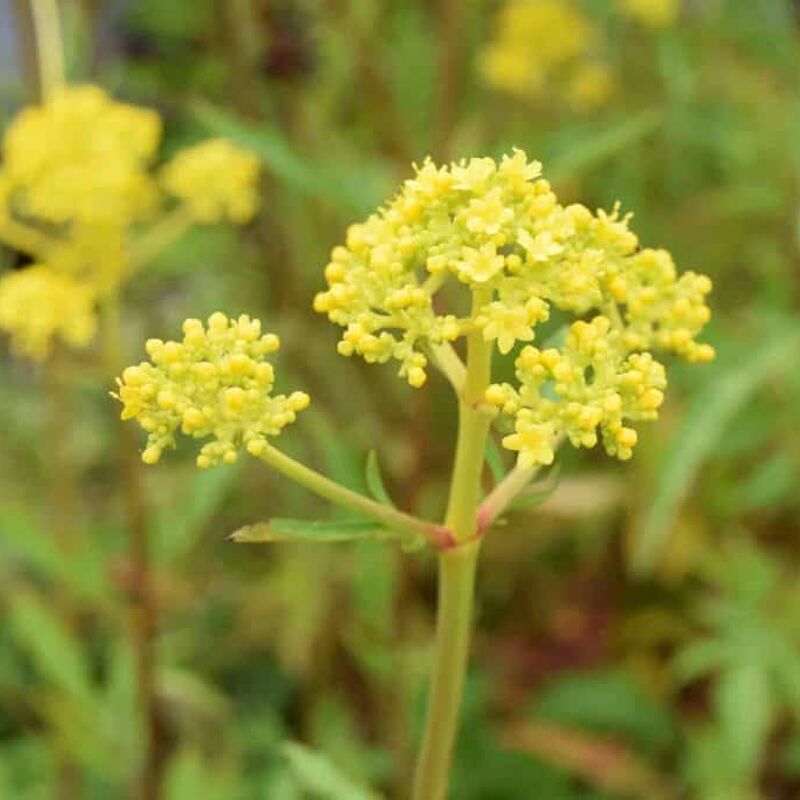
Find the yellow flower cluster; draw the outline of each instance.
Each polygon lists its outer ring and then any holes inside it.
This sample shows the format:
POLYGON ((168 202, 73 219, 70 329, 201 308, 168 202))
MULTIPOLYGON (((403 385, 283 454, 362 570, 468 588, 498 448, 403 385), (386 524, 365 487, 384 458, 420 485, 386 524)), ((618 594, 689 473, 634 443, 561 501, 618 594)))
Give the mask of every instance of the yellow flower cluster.
POLYGON ((117 398, 123 404, 122 419, 136 418, 149 436, 142 458, 145 463, 156 464, 165 448, 174 447, 177 431, 198 439, 213 438, 200 449, 196 464, 203 469, 221 463, 234 463, 241 446, 256 457, 266 449, 268 436, 276 435, 296 418, 296 413, 308 407, 310 397, 302 392, 273 396, 274 370, 265 357, 279 348, 279 339, 273 334, 262 334, 260 322, 245 315, 233 320, 218 311, 209 317, 207 327, 199 320, 189 319, 183 323, 183 342, 150 339, 145 346, 151 361, 127 368, 118 382, 117 398))
POLYGON ((0 328, 11 332, 11 344, 14 351, 33 360, 43 360, 48 354, 52 339, 56 336, 72 347, 84 347, 92 338, 96 329, 96 319, 94 309, 94 296, 87 286, 47 266, 35 265, 12 273, 0 280, 0 328))
POLYGON ((156 188, 148 174, 147 167, 157 151, 161 129, 160 119, 155 112, 113 101, 97 86, 79 86, 59 92, 42 105, 29 107, 20 113, 6 131, 3 146, 4 159, 3 170, 11 192, 14 205, 21 215, 53 223, 128 221, 139 218, 152 209, 157 197, 156 188))
POLYGON ((599 38, 597 27, 572 0, 510 0, 499 11, 494 36, 480 54, 478 68, 487 84, 498 90, 529 99, 565 100, 575 111, 586 112, 602 105, 613 91, 613 79, 607 66, 595 57, 599 38))
POLYGON ((259 167, 257 158, 222 139, 214 139, 182 151, 162 170, 161 177, 162 185, 167 192, 185 202, 199 222, 212 223, 227 219, 238 224, 246 223, 252 218, 258 206, 257 181, 259 167))
POLYGON ((648 27, 656 29, 669 27, 676 22, 681 10, 681 0, 618 0, 618 6, 620 13, 648 27))
POLYGON ((0 294, 17 297, 27 282, 30 294, 46 302, 80 283, 80 298, 91 297, 91 301, 66 303, 60 307, 2 317, 0 326, 19 341, 36 340, 38 346, 22 350, 38 360, 48 357, 52 336, 60 336, 71 345, 87 345, 91 336, 65 336, 68 330, 94 330, 95 324, 86 325, 86 316, 104 294, 115 291, 131 270, 132 235, 143 221, 158 225, 173 197, 180 201, 177 211, 188 210, 181 233, 192 222, 214 222, 227 218, 238 223, 247 221, 257 208, 257 161, 223 140, 213 140, 182 152, 156 176, 151 169, 161 138, 161 120, 156 112, 115 101, 96 86, 75 86, 59 90, 40 105, 24 109, 8 126, 3 139, 3 162, 0 171, 0 242, 29 254, 48 269, 48 291, 41 277, 8 275, 0 278, 0 294), (60 324, 40 325, 38 318, 60 320, 60 324), (79 315, 71 325, 66 316, 72 310, 79 315))
POLYGON ((680 276, 666 250, 639 249, 639 241, 618 209, 594 214, 582 205, 561 206, 540 168, 519 149, 499 161, 478 157, 439 168, 427 160, 389 204, 348 231, 346 245, 335 247, 325 273, 330 288, 316 296, 315 308, 345 329, 338 349, 343 355, 360 354, 368 361, 400 360, 400 373, 415 387, 424 383, 430 346, 454 340, 476 330, 506 354, 519 342, 533 341, 537 325, 549 319, 553 309, 589 318, 574 323, 563 349, 525 348, 517 363, 520 388, 493 385, 486 399, 516 417, 516 432, 506 439, 505 445, 520 452, 521 464, 548 463, 556 439, 565 435, 576 445, 594 446, 598 427, 608 451, 624 459, 629 456, 636 437, 622 421, 652 418, 660 404, 665 383, 663 368, 647 352, 652 349, 671 351, 698 363, 714 357, 713 349, 695 339, 711 315, 704 299, 711 289, 710 279, 690 271, 680 276), (451 303, 465 307, 449 290, 440 294, 447 284, 466 284, 477 304, 469 317, 446 312, 451 303))

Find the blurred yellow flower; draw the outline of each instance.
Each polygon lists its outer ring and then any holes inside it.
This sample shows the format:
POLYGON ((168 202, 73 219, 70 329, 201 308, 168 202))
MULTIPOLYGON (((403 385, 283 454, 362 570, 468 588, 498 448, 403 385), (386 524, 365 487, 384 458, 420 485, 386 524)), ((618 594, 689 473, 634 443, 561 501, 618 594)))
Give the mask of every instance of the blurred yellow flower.
POLYGON ((681 10, 681 0, 618 0, 618 6, 620 13, 642 24, 652 28, 666 28, 675 23, 681 10))
POLYGON ((251 218, 257 206, 258 163, 253 156, 218 138, 182 151, 162 172, 163 187, 150 171, 161 137, 161 122, 157 112, 117 102, 96 86, 75 86, 55 91, 43 104, 23 109, 5 131, 0 182, 0 242, 32 256, 42 266, 29 277, 9 276, 6 281, 5 330, 16 331, 16 340, 35 342, 35 346, 15 346, 16 351, 39 358, 51 349, 47 338, 57 335, 74 347, 87 344, 94 330, 92 304, 116 290, 132 272, 182 235, 193 223, 209 223, 228 219, 239 224, 251 218), (10 298, 25 290, 38 298, 38 308, 29 321, 9 307, 10 298), (18 331, 28 323, 36 333, 21 339, 18 331), (65 307, 43 308, 63 295, 65 307), (177 207, 169 208, 166 192, 179 200, 177 207), (147 221, 151 227, 140 233, 141 223, 147 221))
POLYGON ((575 111, 580 113, 589 112, 601 106, 608 101, 614 91, 615 86, 613 76, 609 68, 603 64, 590 62, 577 65, 568 80, 565 94, 567 102, 575 111))
POLYGON ((235 223, 241 224, 251 220, 258 206, 257 180, 259 165, 256 157, 222 139, 214 139, 181 151, 161 172, 161 183, 166 192, 186 202, 197 220, 204 223, 216 222, 226 218, 235 223))
POLYGON ((13 203, 23 216, 38 218, 49 223, 82 222, 113 222, 127 224, 152 210, 157 198, 156 188, 146 170, 156 152, 161 132, 160 119, 155 112, 114 101, 96 86, 79 86, 64 89, 56 93, 43 104, 24 109, 9 126, 4 137, 4 176, 13 203))
POLYGON ((494 36, 478 56, 478 69, 486 83, 494 89, 530 99, 564 99, 577 111, 589 111, 603 104, 611 93, 613 83, 610 71, 594 59, 600 36, 596 26, 572 0, 510 0, 498 12, 494 36))
POLYGON ((117 382, 119 387, 117 397, 123 405, 122 419, 136 418, 149 437, 142 457, 146 464, 156 464, 165 448, 174 447, 177 431, 196 439, 213 438, 201 450, 197 458, 198 467, 205 468, 221 463, 234 463, 241 446, 256 457, 265 451, 267 437, 279 434, 309 403, 309 396, 302 392, 295 392, 288 396, 271 394, 274 382, 274 369, 265 357, 279 348, 279 339, 273 334, 262 334, 260 322, 245 315, 233 320, 218 311, 209 317, 207 327, 198 319, 184 321, 182 342, 149 339, 146 348, 151 360, 127 368, 117 382))
POLYGON ((96 331, 95 297, 88 286, 45 265, 34 265, 25 269, 9 273, 0 278, 0 328, 10 335, 12 348, 19 354, 38 361, 44 361, 50 353, 55 337, 72 347, 83 347, 90 342, 96 331))

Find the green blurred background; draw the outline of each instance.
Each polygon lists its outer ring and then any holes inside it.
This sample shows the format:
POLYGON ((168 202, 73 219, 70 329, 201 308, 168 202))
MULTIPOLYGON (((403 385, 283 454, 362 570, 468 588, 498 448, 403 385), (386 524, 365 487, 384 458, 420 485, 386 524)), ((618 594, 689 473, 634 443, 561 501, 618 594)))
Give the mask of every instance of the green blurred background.
MULTIPOLYGON (((392 369, 336 356, 337 330, 310 309, 331 246, 392 193, 416 160, 502 153, 517 145, 542 162, 562 201, 633 210, 643 244, 671 249, 679 266, 711 275, 715 363, 689 368, 670 363, 671 386, 660 422, 644 427, 634 461, 621 465, 596 452, 564 452, 537 505, 516 510, 486 543, 480 568, 477 631, 451 795, 458 800, 779 800, 800 797, 800 228, 800 12, 791 0, 683 0, 674 19, 657 21, 625 1, 572 0, 594 29, 588 57, 604 70, 603 96, 576 103, 567 82, 574 63, 553 59, 543 92, 517 91, 486 78, 486 45, 501 46, 503 3, 456 0, 132 0, 63 0, 70 80, 99 83, 121 99, 158 109, 165 119, 165 155, 210 135, 224 135, 257 154, 263 163, 263 211, 246 229, 210 228, 191 233, 124 289, 126 361, 139 361, 146 336, 173 337, 184 317, 247 311, 282 336, 281 381, 309 390, 314 405, 286 435, 286 448, 346 484, 365 490, 367 453, 377 450, 386 483, 397 502, 433 519, 443 511, 455 426, 450 388, 435 376, 422 391, 410 390, 392 369)), ((241 525, 275 516, 326 517, 328 508, 255 462, 198 472, 189 446, 144 474, 157 636, 158 757, 165 800, 339 800, 406 797, 413 746, 420 726, 435 588, 434 559, 377 544, 234 546, 223 537, 241 525)), ((0 372, 0 799, 110 800, 129 797, 143 756, 143 728, 137 708, 129 618, 136 583, 124 531, 126 478, 117 465, 117 412, 99 351, 73 354, 55 393, 52 374, 11 358, 3 341, 0 372), (51 512, 65 462, 77 480, 68 520, 51 512), (53 531, 67 528, 67 549, 53 531)), ((0 2, 0 121, 6 123, 31 95, 20 2, 0 2)), ((534 54, 559 32, 523 37, 534 54)), ((2 269, 19 267, 14 253, 1 253, 2 269)))

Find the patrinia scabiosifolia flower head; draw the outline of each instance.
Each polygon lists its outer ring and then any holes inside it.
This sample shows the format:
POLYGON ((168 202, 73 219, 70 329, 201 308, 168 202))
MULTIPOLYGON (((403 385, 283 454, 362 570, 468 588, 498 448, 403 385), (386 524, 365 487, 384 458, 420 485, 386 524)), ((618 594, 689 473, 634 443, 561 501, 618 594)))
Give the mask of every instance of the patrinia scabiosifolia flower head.
POLYGON ((0 277, 0 327, 11 334, 14 350, 41 361, 47 357, 55 337, 74 347, 87 345, 96 327, 93 315, 98 300, 117 289, 133 268, 132 254, 144 226, 158 223, 167 213, 184 211, 184 226, 228 220, 239 224, 249 221, 257 207, 257 159, 227 142, 217 139, 183 150, 157 173, 153 171, 161 136, 161 122, 157 112, 116 101, 96 86, 74 86, 53 93, 44 103, 22 110, 7 128, 3 142, 3 160, 0 169, 0 241, 31 256, 40 267, 0 277), (10 311, 22 296, 40 299, 31 314, 10 311))
POLYGON ((309 403, 309 396, 300 391, 287 395, 273 395, 274 369, 265 358, 279 348, 279 339, 273 334, 262 334, 260 322, 244 315, 232 320, 218 312, 209 317, 207 326, 195 318, 184 321, 182 342, 150 339, 145 346, 151 360, 127 368, 118 382, 118 398, 123 405, 122 419, 136 418, 149 436, 142 458, 148 464, 156 463, 165 448, 174 447, 177 433, 211 441, 203 445, 197 458, 198 467, 205 468, 220 463, 234 463, 242 446, 255 457, 265 451, 268 437, 278 435, 309 403))
POLYGON ((414 387, 425 383, 430 346, 456 340, 475 330, 506 354, 519 342, 533 342, 537 326, 556 312, 577 316, 560 347, 524 347, 516 362, 518 385, 492 385, 485 399, 513 418, 514 432, 504 438, 504 446, 518 452, 521 466, 551 463, 555 444, 564 435, 576 446, 592 447, 601 440, 610 454, 628 459, 636 442, 636 431, 624 423, 656 418, 666 384, 665 370, 649 351, 670 351, 696 363, 713 358, 713 348, 694 339, 711 315, 704 299, 712 287, 708 278, 690 271, 679 276, 667 251, 640 248, 627 216, 560 204, 547 181, 540 177, 541 167, 518 150, 498 163, 489 158, 475 158, 439 168, 428 159, 391 202, 348 232, 346 245, 335 247, 325 273, 330 288, 316 296, 315 308, 345 329, 338 350, 345 355, 358 354, 372 362, 400 361, 400 373, 414 387), (467 302, 457 307, 447 284, 462 284, 479 303, 474 313, 466 314, 467 302))

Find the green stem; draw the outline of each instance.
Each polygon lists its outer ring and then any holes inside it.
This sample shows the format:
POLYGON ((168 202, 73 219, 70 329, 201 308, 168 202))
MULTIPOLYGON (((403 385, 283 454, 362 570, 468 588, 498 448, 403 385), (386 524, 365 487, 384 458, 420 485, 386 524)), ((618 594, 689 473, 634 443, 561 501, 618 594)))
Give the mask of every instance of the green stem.
MULTIPOLYGON (((452 531, 459 545, 439 555, 439 585, 436 638, 429 701, 422 743, 416 767, 413 800, 445 800, 461 702, 466 675, 472 614, 474 586, 480 540, 475 537, 481 477, 490 419, 481 408, 482 399, 491 377, 492 344, 484 341, 480 331, 473 331, 467 337, 467 371, 459 406, 459 426, 454 467, 445 526, 452 531)), ((478 290, 473 295, 473 313, 491 299, 489 290, 478 290)))
POLYGON ((151 261, 176 242, 188 231, 194 221, 190 208, 186 205, 180 205, 173 211, 162 218, 147 231, 133 244, 130 259, 132 270, 141 267, 151 261))
POLYGON ((530 482, 538 472, 539 467, 527 468, 521 468, 518 464, 500 481, 480 505, 478 512, 478 526, 481 532, 485 532, 514 499, 530 482))
POLYGON ((480 542, 476 540, 444 553, 439 558, 438 612, 435 655, 430 684, 428 708, 423 740, 416 767, 413 798, 417 800, 445 800, 449 781, 449 775, 468 660, 475 577, 480 542))
POLYGON ((290 457, 272 446, 268 446, 264 452, 259 454, 258 458, 290 479, 329 501, 349 509, 381 523, 392 529, 408 533, 421 534, 434 546, 441 549, 452 546, 453 538, 449 530, 445 527, 419 519, 403 512, 377 502, 341 485, 290 457))
POLYGON ((60 17, 57 0, 30 0, 30 7, 33 24, 39 71, 39 85, 42 99, 46 100, 54 93, 64 87, 64 56, 60 17))

